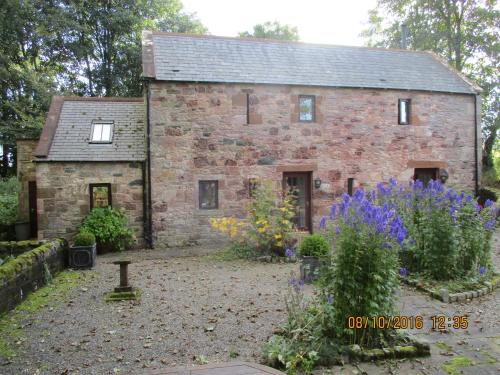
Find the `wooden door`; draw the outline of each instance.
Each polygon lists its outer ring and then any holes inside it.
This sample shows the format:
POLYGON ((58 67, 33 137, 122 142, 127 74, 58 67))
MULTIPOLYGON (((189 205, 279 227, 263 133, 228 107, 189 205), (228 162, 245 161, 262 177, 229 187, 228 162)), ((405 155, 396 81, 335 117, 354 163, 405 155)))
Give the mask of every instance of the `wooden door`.
POLYGON ((295 215, 292 220, 298 229, 311 232, 312 227, 311 212, 311 172, 287 172, 283 174, 283 188, 291 191, 295 198, 295 215))
POLYGON ((36 181, 29 181, 28 185, 29 203, 29 212, 30 234, 30 238, 37 238, 37 232, 38 228, 37 221, 37 202, 36 185, 36 181))
POLYGON ((430 180, 437 180, 438 178, 438 174, 439 170, 436 168, 416 168, 414 174, 414 181, 418 180, 422 182, 425 186, 427 186, 430 180))

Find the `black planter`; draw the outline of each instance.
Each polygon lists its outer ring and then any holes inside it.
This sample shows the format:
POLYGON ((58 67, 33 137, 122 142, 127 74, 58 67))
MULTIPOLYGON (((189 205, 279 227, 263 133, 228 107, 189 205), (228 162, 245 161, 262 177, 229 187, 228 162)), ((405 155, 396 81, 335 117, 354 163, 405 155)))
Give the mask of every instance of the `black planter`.
POLYGON ((16 222, 15 225, 16 240, 19 241, 29 240, 30 238, 30 223, 28 222, 16 222))
POLYGON ((91 268, 95 266, 96 260, 96 246, 95 244, 91 246, 76 246, 70 247, 69 252, 69 268, 91 268))
POLYGON ((320 271, 321 267, 324 265, 324 261, 317 257, 313 256, 301 256, 300 273, 301 279, 306 283, 310 283, 319 278, 320 271))

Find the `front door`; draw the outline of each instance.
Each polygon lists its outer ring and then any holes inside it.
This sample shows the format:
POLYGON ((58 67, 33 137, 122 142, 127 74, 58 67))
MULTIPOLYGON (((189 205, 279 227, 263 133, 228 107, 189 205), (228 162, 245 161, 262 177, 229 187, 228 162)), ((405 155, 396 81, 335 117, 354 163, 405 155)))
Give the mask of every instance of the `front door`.
POLYGON ((28 185, 29 205, 29 212, 30 234, 30 238, 37 238, 37 229, 38 231, 37 222, 37 202, 36 185, 36 181, 29 181, 28 185))
POLYGON ((295 215, 292 220, 298 229, 308 231, 310 232, 312 227, 311 222, 311 172, 286 172, 283 176, 283 186, 295 196, 295 215))

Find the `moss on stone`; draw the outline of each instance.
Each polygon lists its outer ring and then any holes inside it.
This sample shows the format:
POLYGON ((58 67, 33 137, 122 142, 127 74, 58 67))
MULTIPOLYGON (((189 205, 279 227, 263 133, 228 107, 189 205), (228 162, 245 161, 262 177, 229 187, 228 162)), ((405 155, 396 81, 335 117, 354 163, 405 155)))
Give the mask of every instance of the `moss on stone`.
POLYGON ((53 307, 63 302, 72 289, 86 280, 94 276, 94 272, 89 272, 63 271, 54 278, 52 284, 43 287, 32 293, 13 310, 0 316, 0 332, 3 332, 0 336, 0 357, 6 358, 10 358, 16 355, 15 346, 13 345, 23 337, 22 322, 33 315, 42 308, 49 306, 53 307))
POLYGON ((135 289, 130 292, 110 292, 105 295, 105 298, 106 302, 120 301, 129 300, 139 300, 141 295, 140 291, 137 289, 135 289))
POLYGON ((464 367, 474 366, 474 362, 471 359, 464 356, 458 356, 445 363, 442 365, 442 369, 446 372, 451 375, 460 375, 460 370, 457 368, 464 367))
POLYGON ((56 239, 49 242, 43 243, 38 247, 32 250, 22 254, 18 256, 14 259, 10 261, 5 264, 0 266, 0 280, 9 280, 15 276, 19 272, 24 268, 28 268, 32 266, 33 258, 37 256, 43 255, 54 246, 59 246, 66 240, 60 239, 56 239))

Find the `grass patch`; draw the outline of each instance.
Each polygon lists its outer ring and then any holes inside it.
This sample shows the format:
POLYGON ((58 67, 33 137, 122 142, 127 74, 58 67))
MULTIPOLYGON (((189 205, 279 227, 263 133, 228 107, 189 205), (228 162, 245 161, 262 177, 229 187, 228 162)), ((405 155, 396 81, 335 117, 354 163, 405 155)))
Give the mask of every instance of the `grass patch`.
POLYGON ((479 350, 481 354, 486 361, 487 364, 493 364, 497 363, 497 359, 490 354, 489 352, 484 349, 481 349, 479 350))
POLYGON ((7 359, 11 358, 16 355, 15 343, 23 338, 23 322, 34 315, 39 310, 48 306, 55 307, 59 305, 64 301, 71 290, 85 281, 93 277, 94 272, 63 271, 54 277, 51 284, 47 285, 28 295, 27 298, 18 305, 11 311, 0 316, 0 332, 2 332, 0 339, 0 357, 7 359))
POLYGON ((462 356, 459 356, 454 358, 442 365, 442 369, 446 372, 451 375, 460 375, 461 372, 460 372, 458 368, 465 367, 473 366, 474 362, 470 359, 466 357, 462 356))
POLYGON ((118 301, 131 300, 139 300, 141 295, 140 291, 137 289, 135 289, 130 292, 111 292, 107 293, 105 298, 106 302, 118 301))
POLYGON ((416 274, 410 276, 408 280, 413 280, 417 282, 417 286, 421 287, 436 294, 439 294, 440 289, 447 289, 451 294, 456 293, 473 291, 484 288, 485 286, 484 282, 489 282, 496 286, 500 278, 498 274, 490 272, 480 279, 476 278, 474 279, 439 281, 429 279, 416 274))
POLYGON ((450 353, 448 352, 453 352, 452 347, 447 344, 443 342, 437 342, 436 341, 435 346, 441 350, 450 353))
POLYGON ((214 254, 209 255, 210 258, 217 261, 230 261, 242 259, 248 260, 249 259, 254 259, 258 256, 256 250, 252 247, 246 244, 240 243, 233 243, 222 250, 214 254))

